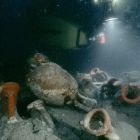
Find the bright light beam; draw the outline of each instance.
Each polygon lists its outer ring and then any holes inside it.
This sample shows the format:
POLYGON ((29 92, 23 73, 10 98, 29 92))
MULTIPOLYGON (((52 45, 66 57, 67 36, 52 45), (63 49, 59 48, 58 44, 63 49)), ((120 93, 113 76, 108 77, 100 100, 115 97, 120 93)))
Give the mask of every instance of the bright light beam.
POLYGON ((119 0, 113 0, 114 3, 118 3, 119 0))
POLYGON ((112 18, 109 18, 105 20, 106 22, 111 21, 117 20, 119 18, 114 18, 116 17, 112 18))
POLYGON ((95 4, 98 4, 99 0, 93 0, 95 4))
POLYGON ((121 2, 118 0, 113 0, 113 5, 115 5, 121 2))

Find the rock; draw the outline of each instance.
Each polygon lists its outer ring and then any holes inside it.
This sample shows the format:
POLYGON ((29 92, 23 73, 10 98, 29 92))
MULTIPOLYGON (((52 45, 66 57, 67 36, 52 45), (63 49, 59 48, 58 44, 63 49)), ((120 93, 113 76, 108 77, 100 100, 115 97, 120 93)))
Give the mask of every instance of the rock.
POLYGON ((32 123, 27 121, 27 122, 24 121, 19 123, 18 126, 15 126, 13 131, 12 132, 10 137, 9 140, 42 140, 46 139, 53 140, 61 140, 51 132, 50 133, 48 129, 47 131, 44 127, 43 129, 43 125, 41 121, 39 119, 37 123, 37 120, 35 120, 37 124, 36 124, 38 127, 38 131, 34 131, 33 126, 35 125, 32 123))
MULTIPOLYGON (((75 108, 67 106, 58 107, 44 106, 43 102, 39 100, 36 101, 30 104, 28 108, 30 108, 32 118, 31 118, 27 120, 17 120, 19 121, 13 124, 9 124, 7 123, 7 119, 4 115, 0 120, 0 140, 39 140, 37 139, 44 140, 46 139, 51 140, 61 140, 57 137, 59 136, 63 140, 84 140, 86 139, 91 140, 95 140, 99 139, 96 136, 87 134, 84 130, 80 123, 80 122, 84 117, 86 113, 81 110, 78 110, 75 108), (55 124, 55 126, 51 125, 49 124, 55 124), (48 114, 50 114, 49 116, 48 118, 48 114), (52 117, 52 119, 49 118, 52 117), (52 123, 47 123, 50 122, 52 123)), ((118 113, 108 106, 109 105, 104 105, 105 109, 107 109, 107 110, 110 115, 115 132, 120 136, 121 140, 137 140, 136 138, 138 137, 139 133, 137 129, 131 125, 129 123, 128 119, 125 114, 118 113)))
POLYGON ((119 122, 119 123, 115 125, 115 129, 116 133, 120 136, 121 140, 138 140, 138 136, 139 134, 138 130, 131 125, 126 122, 121 122, 123 121, 119 122))
POLYGON ((49 113, 52 117, 52 118, 58 122, 64 124, 68 124, 66 125, 70 127, 69 128, 75 129, 75 130, 80 132, 82 129, 80 128, 82 128, 80 124, 80 122, 82 119, 85 113, 81 111, 68 107, 58 107, 60 108, 56 107, 48 107, 47 105, 47 109, 49 113))
POLYGON ((140 82, 140 71, 131 71, 129 72, 125 72, 123 73, 123 77, 126 82, 140 82))
MULTIPOLYGON (((97 137, 93 136, 90 135, 86 133, 80 123, 81 119, 82 121, 86 113, 84 112, 67 107, 47 107, 48 112, 49 112, 52 117, 59 125, 59 126, 63 126, 65 124, 66 127, 70 129, 78 135, 81 140, 84 140, 88 138, 90 140, 97 139, 97 137)), ((116 134, 120 137, 121 140, 137 140, 139 133, 137 129, 130 124, 129 123, 127 119, 129 119, 124 115, 120 115, 122 114, 118 113, 111 108, 107 106, 105 106, 105 107, 110 115, 112 121, 112 125, 116 134)), ((114 140, 115 138, 119 138, 117 136, 113 134, 113 137, 110 135, 109 137, 113 139, 111 139, 109 140, 114 140)))
POLYGON ((39 119, 36 118, 36 119, 21 120, 16 123, 12 124, 8 124, 5 117, 4 116, 1 120, 2 124, 1 122, 0 131, 0 140, 39 140, 37 139, 42 140, 46 139, 53 140, 61 140, 56 136, 54 135, 52 130, 48 128, 44 125, 44 122, 39 119), (37 127, 36 127, 37 129, 35 130, 35 123, 37 127))
POLYGON ((55 127, 55 126, 52 119, 50 115, 46 110, 44 106, 44 102, 41 100, 37 100, 33 102, 27 106, 27 109, 30 111, 32 118, 38 118, 39 117, 43 119, 41 119, 44 123, 45 125, 46 123, 46 127, 51 128, 53 131, 55 127))
POLYGON ((29 105, 28 109, 30 109, 32 118, 26 120, 20 119, 15 123, 7 123, 8 121, 6 116, 3 116, 0 121, 0 140, 39 140, 37 139, 42 140, 60 140, 54 133, 54 127, 55 127, 53 122, 50 116, 46 111, 43 105, 43 102, 38 100, 29 105))
POLYGON ((92 136, 86 133, 80 124, 80 122, 83 118, 85 114, 86 113, 81 110, 77 110, 76 108, 72 108, 67 106, 59 107, 53 107, 49 106, 49 108, 47 105, 47 109, 49 113, 52 117, 55 122, 56 127, 56 131, 57 129, 59 134, 63 139, 61 140, 69 140, 67 139, 73 140, 77 140, 79 137, 79 140, 84 140, 88 138, 88 140, 92 140, 94 139, 96 140, 96 137, 94 136, 92 136), (62 131, 63 129, 63 133, 62 131), (73 134, 74 132, 74 136, 73 134))

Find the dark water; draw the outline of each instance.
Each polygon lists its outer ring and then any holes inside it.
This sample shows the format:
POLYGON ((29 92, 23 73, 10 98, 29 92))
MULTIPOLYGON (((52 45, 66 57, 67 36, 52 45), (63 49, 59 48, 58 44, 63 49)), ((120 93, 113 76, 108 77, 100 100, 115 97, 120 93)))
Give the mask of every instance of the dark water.
MULTIPOLYGON (((42 52, 48 55, 51 60, 61 65, 65 68, 72 73, 76 73, 76 71, 84 72, 88 72, 92 67, 99 67, 104 70, 113 73, 119 73, 124 71, 135 70, 140 70, 139 57, 140 49, 139 44, 140 44, 138 27, 139 23, 138 16, 139 18, 139 8, 133 9, 133 15, 131 11, 126 14, 130 14, 130 19, 123 19, 121 18, 117 21, 112 21, 115 23, 107 23, 103 24, 107 11, 108 5, 105 3, 99 6, 94 5, 90 2, 86 0, 66 1, 61 0, 35 1, 28 0, 24 1, 22 0, 18 1, 16 0, 12 1, 8 0, 7 1, 1 0, 0 3, 0 68, 1 80, 3 81, 16 80, 21 81, 24 79, 25 71, 25 67, 26 61, 31 54, 37 51, 42 52), (39 22, 42 17, 50 16, 51 15, 65 19, 71 23, 75 24, 79 24, 86 33, 88 38, 89 37, 99 31, 105 32, 107 37, 107 43, 103 46, 94 42, 86 45, 78 50, 70 50, 60 49, 57 45, 54 47, 48 45, 44 40, 42 41, 40 36, 35 35, 38 31, 39 22), (130 20, 129 24, 126 22, 130 20)), ((131 2, 133 8, 137 1, 135 1, 133 5, 131 2)), ((125 14, 123 17, 127 17, 125 14)))
MULTIPOLYGON (((0 82, 15 81, 20 83, 21 87, 21 92, 18 99, 17 106, 18 112, 21 116, 28 117, 30 116, 26 109, 27 105, 36 99, 28 88, 25 83, 25 76, 27 72, 27 61, 31 55, 32 55, 36 52, 41 52, 49 57, 50 60, 60 65, 70 73, 75 76, 77 72, 87 73, 94 67, 98 67, 110 74, 120 76, 121 73, 127 71, 140 70, 140 0, 124 0, 121 2, 116 4, 116 6, 113 10, 111 5, 106 1, 100 4, 93 4, 93 0, 22 0, 0 0, 0 82), (50 45, 49 40, 52 36, 45 36, 46 30, 51 31, 48 26, 42 27, 46 22, 46 17, 50 17, 50 16, 59 18, 77 27, 78 30, 82 30, 85 34, 87 41, 86 45, 78 46, 76 40, 74 48, 60 47, 58 44, 50 45), (106 35, 106 44, 101 44, 96 41, 89 41, 89 38, 95 37, 102 32, 106 35), (119 18, 111 21, 104 21, 108 18, 113 16, 119 18)), ((140 129, 138 121, 139 121, 139 105, 134 106, 124 105, 120 105, 113 108, 119 115, 123 113, 128 116, 127 120, 138 129, 140 129)), ((55 26, 58 30, 50 34, 59 34, 59 30, 58 24, 56 21, 55 26)), ((68 40, 65 36, 62 41, 62 42, 68 40)), ((61 131, 62 127, 58 122, 59 126, 61 131)), ((102 137, 98 139, 106 139, 102 137)))

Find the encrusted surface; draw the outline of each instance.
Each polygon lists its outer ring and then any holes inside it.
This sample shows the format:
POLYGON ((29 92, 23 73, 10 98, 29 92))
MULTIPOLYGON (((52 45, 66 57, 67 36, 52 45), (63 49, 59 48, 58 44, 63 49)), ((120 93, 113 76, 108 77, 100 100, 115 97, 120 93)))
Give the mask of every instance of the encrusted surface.
POLYGON ((28 79, 27 81, 29 86, 35 95, 42 99, 44 99, 48 104, 63 105, 65 101, 69 100, 73 100, 75 98, 78 88, 77 82, 76 81, 68 72, 63 69, 58 65, 50 62, 51 63, 45 63, 47 64, 37 67, 32 73, 31 71, 28 75, 28 79))

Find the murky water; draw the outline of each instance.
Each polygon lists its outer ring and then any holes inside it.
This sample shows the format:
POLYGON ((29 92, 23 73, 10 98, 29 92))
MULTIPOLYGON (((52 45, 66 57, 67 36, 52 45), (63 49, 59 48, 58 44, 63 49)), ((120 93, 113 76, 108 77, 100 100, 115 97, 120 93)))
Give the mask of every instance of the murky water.
MULTIPOLYGON (((9 82, 17 82, 20 86, 20 90, 17 97, 17 105, 13 96, 11 100, 9 95, 4 99, 2 94, 0 110, 1 117, 0 120, 0 140, 4 140, 9 136, 9 140, 16 140, 16 131, 24 124, 28 131, 31 135, 31 139, 36 138, 32 131, 34 116, 27 108, 28 104, 38 99, 45 100, 45 106, 45 108, 54 121, 55 129, 48 130, 43 114, 36 119, 42 120, 38 123, 43 125, 38 128, 44 134, 42 139, 51 132, 62 140, 66 140, 107 139, 104 137, 98 137, 88 132, 80 123, 91 109, 100 108, 106 109, 110 116, 112 125, 121 140, 137 140, 140 135, 140 102, 139 98, 140 90, 140 33, 140 4, 139 0, 126 0, 122 1, 118 0, 50 0, 33 1, 29 0, 18 0, 10 1, 0 0, 0 84, 1 82, 0 90, 3 94, 4 83, 9 82), (60 66, 59 72, 54 68, 50 68, 50 73, 45 69, 41 72, 35 69, 42 65, 41 57, 33 57, 36 53, 45 55, 48 61, 60 66), (15 125, 8 124, 7 115, 10 110, 15 103, 19 120, 15 125), (42 95, 37 97, 32 87, 35 83, 39 88, 37 91, 42 95), (7 105, 6 112, 1 109, 7 105), (74 103, 78 100, 82 105, 74 103), (127 91, 124 87, 129 85, 127 91), (44 125, 47 129, 44 133, 44 125), (34 79, 38 80, 37 85, 34 79), (46 102, 47 98, 52 99, 46 102), (9 135, 13 135, 11 139, 9 135), (61 107, 59 101, 61 101, 61 107), (58 95, 58 90, 60 94, 58 95)), ((92 126, 96 129, 102 127, 101 122, 104 123, 100 114, 94 122, 91 118, 92 126)), ((24 135, 26 136, 26 131, 23 131, 24 135)), ((20 139, 26 139, 25 137, 20 139)), ((109 140, 115 140, 113 138, 109 140)))

